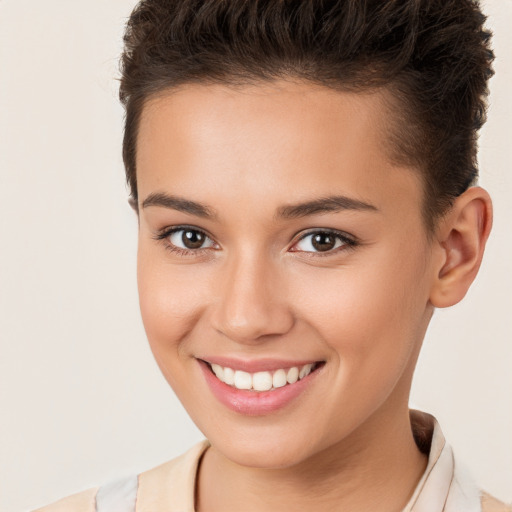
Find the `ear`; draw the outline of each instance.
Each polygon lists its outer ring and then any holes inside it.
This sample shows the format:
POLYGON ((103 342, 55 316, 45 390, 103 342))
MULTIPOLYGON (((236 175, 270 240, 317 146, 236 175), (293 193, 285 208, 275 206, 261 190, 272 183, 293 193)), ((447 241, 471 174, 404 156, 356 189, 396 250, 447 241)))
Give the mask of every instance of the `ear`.
POLYGON ((471 187, 457 198, 452 208, 440 222, 435 237, 435 249, 439 257, 435 259, 437 265, 434 269, 435 274, 430 296, 430 300, 433 306, 441 308, 452 306, 463 299, 476 276, 480 267, 485 247, 492 225, 492 202, 488 193, 480 187, 471 187))
POLYGON ((135 212, 138 216, 138 203, 137 199, 132 196, 131 195, 128 199, 128 202, 130 206, 135 212))

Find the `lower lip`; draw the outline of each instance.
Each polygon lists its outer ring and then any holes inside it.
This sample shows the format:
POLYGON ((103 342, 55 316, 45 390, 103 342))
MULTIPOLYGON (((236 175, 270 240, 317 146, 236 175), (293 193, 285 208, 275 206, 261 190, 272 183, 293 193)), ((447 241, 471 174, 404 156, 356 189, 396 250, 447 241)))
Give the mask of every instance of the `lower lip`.
POLYGON ((314 371, 307 376, 293 384, 289 384, 271 391, 260 392, 247 390, 240 390, 224 383, 215 376, 207 363, 198 360, 201 369, 208 385, 214 396, 224 405, 230 409, 238 413, 251 416, 266 415, 278 410, 284 407, 300 395, 311 385, 319 370, 314 371))

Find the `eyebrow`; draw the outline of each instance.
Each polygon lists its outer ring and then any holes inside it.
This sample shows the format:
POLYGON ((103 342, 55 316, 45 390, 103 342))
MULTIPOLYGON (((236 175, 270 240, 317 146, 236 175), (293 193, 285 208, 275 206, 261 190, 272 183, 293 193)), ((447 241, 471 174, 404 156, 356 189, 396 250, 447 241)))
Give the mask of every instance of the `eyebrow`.
MULTIPOLYGON (((317 199, 291 205, 286 205, 278 208, 276 217, 286 219, 294 219, 308 216, 347 210, 364 211, 378 211, 378 208, 368 203, 355 199, 344 196, 336 195, 317 199)), ((152 193, 142 202, 142 208, 146 208, 152 206, 157 206, 172 209, 200 217, 205 218, 216 218, 217 216, 214 210, 208 206, 194 201, 176 196, 163 193, 152 193)))
POLYGON ((197 202, 176 196, 163 193, 152 193, 143 201, 142 206, 143 209, 151 206, 157 206, 172 209, 204 218, 212 218, 216 217, 215 212, 209 207, 197 202))
POLYGON ((379 211, 377 207, 359 200, 343 196, 336 195, 310 201, 293 205, 287 205, 279 208, 277 214, 279 218, 292 219, 304 217, 312 215, 348 210, 365 211, 371 211, 375 212, 379 211))

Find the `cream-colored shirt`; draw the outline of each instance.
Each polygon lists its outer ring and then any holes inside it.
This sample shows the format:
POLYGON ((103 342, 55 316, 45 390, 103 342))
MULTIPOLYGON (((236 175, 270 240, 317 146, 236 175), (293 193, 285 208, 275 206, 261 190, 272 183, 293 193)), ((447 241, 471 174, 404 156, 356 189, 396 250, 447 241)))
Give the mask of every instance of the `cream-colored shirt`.
MULTIPOLYGON (((194 512, 194 500, 198 465, 203 454, 210 446, 206 440, 193 447, 183 455, 164 464, 141 474, 71 496, 34 512, 194 512)), ((479 490, 465 470, 454 457, 450 445, 446 442, 438 423, 432 416, 411 410, 411 421, 416 440, 419 446, 429 453, 428 466, 403 512, 512 512, 512 507, 504 504, 479 490)))

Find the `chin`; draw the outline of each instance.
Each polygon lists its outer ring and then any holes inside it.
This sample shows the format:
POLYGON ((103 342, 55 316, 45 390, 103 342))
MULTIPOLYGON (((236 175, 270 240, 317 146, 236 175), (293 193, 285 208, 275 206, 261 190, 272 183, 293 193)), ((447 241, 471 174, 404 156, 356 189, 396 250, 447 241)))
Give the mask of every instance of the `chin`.
POLYGON ((255 446, 250 444, 239 446, 232 444, 229 446, 218 446, 217 448, 224 456, 237 465, 254 468, 269 469, 279 469, 296 466, 305 460, 308 456, 302 450, 286 446, 274 446, 271 442, 266 446, 255 446))
POLYGON ((217 452, 235 464, 246 467, 272 469, 277 469, 295 466, 306 460, 319 450, 311 442, 311 436, 307 436, 289 428, 283 433, 280 429, 270 428, 261 427, 243 431, 241 429, 228 435, 221 431, 213 432, 211 436, 206 432, 208 439, 217 452), (309 438, 309 442, 304 441, 309 438))

